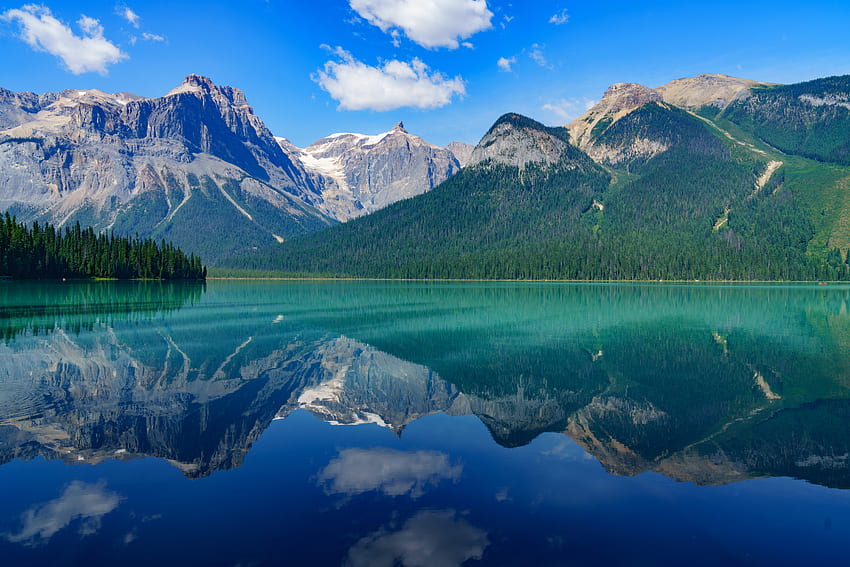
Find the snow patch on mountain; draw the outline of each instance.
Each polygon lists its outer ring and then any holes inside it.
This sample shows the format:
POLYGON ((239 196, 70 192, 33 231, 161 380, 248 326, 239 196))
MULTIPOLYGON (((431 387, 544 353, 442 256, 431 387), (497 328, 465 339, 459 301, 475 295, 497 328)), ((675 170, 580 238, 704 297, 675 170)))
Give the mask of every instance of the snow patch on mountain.
POLYGON ((436 146, 408 132, 401 121, 390 130, 373 135, 346 132, 333 134, 323 137, 306 148, 297 148, 286 139, 278 139, 278 144, 294 153, 300 165, 320 179, 322 202, 315 205, 337 220, 344 221, 367 214, 401 200, 426 192, 460 169, 459 161, 450 150, 436 146))

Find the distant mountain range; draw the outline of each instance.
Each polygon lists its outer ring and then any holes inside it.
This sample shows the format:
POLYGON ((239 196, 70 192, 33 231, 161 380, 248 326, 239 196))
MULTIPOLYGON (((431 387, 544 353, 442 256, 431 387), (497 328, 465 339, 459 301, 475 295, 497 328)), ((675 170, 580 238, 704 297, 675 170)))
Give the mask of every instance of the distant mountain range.
POLYGON ((24 221, 48 221, 61 226, 77 221, 96 229, 170 240, 214 265, 304 273, 388 277, 557 278, 596 279, 842 279, 848 276, 847 251, 850 247, 850 77, 834 77, 785 86, 720 75, 700 75, 653 88, 627 83, 614 84, 592 110, 563 128, 550 128, 513 113, 499 119, 475 147, 454 143, 442 149, 408 133, 401 122, 383 134, 334 133, 303 149, 272 135, 237 88, 216 86, 205 77, 190 74, 179 87, 159 98, 74 90, 39 95, 0 90, 0 206, 24 221))
POLYGON ((612 85, 598 104, 565 128, 550 128, 514 113, 501 117, 476 146, 463 170, 429 193, 393 205, 364 218, 227 262, 232 267, 375 277, 427 278, 788 280, 847 279, 850 238, 850 77, 834 77, 784 87, 721 75, 701 75, 655 88, 623 83, 612 85))
POLYGON ((48 221, 61 226, 77 221, 100 230, 172 240, 185 250, 201 254, 207 262, 306 233, 374 211, 397 200, 425 192, 461 168, 453 151, 432 145, 408 133, 401 123, 389 132, 375 136, 340 134, 329 136, 302 150, 271 134, 239 89, 217 86, 204 76, 188 75, 181 85, 162 97, 147 99, 127 93, 109 94, 94 90, 72 90, 38 95, 0 90, 0 210, 9 210, 21 221, 48 221))

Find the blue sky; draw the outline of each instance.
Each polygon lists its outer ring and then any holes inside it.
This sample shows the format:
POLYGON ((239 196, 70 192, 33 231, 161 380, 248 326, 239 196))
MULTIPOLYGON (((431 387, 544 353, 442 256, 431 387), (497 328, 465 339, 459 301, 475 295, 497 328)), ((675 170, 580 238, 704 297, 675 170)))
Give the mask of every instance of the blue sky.
POLYGON ((658 2, 562 0, 245 0, 224 2, 198 1, 46 1, 37 5, 0 0, 0 88, 39 92, 89 88, 153 97, 165 94, 191 72, 208 76, 216 83, 242 88, 256 112, 274 133, 302 147, 329 133, 344 131, 376 134, 403 120, 409 131, 441 146, 453 140, 475 143, 503 112, 519 112, 550 125, 562 125, 581 114, 613 82, 635 82, 654 87, 674 79, 709 72, 782 83, 850 73, 850 2, 815 0, 804 2, 658 2))

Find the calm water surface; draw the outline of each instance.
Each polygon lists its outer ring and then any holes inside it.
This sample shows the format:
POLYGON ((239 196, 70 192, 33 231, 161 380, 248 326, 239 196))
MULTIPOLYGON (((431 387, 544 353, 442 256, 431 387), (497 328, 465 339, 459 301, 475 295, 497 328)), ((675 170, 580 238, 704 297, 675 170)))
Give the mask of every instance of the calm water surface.
POLYGON ((353 566, 562 565, 586 566, 727 565, 845 565, 850 559, 850 286, 669 286, 653 285, 208 282, 206 286, 144 283, 0 283, 0 562, 4 565, 349 565, 353 566))

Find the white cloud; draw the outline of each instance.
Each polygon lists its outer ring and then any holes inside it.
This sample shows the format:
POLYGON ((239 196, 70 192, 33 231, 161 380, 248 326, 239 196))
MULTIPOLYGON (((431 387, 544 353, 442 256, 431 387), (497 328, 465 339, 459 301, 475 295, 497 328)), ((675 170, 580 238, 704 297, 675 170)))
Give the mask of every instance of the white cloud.
POLYGON ((476 33, 490 28, 493 14, 487 7, 486 0, 349 0, 351 8, 369 23, 379 28, 386 33, 390 30, 401 29, 409 39, 423 47, 431 49, 441 47, 456 49, 460 46, 458 40, 468 38, 476 33))
POLYGON ((318 478, 329 494, 355 495, 371 491, 379 491, 390 496, 410 495, 413 499, 423 495, 426 487, 435 486, 443 480, 459 481, 463 466, 459 465, 452 465, 447 454, 429 451, 405 452, 382 448, 373 449, 345 449, 320 472, 318 478))
POLYGON ((410 62, 391 60, 378 67, 369 66, 355 59, 340 47, 334 51, 340 60, 327 62, 313 79, 339 103, 339 108, 345 110, 366 110, 386 111, 404 107, 412 107, 426 109, 438 108, 449 104, 455 95, 465 96, 464 81, 458 76, 450 80, 438 72, 431 72, 428 66, 416 57, 410 62))
POLYGON ((147 41, 154 41, 159 42, 166 41, 164 37, 156 34, 145 32, 142 33, 142 38, 147 41))
POLYGON ((423 510, 408 520, 400 530, 392 532, 384 528, 360 540, 349 550, 348 563, 353 567, 393 567, 398 564, 412 567, 459 567, 468 559, 480 559, 489 543, 486 532, 457 517, 456 511, 451 510, 423 510))
POLYGON ((118 14, 122 17, 129 23, 138 29, 139 27, 139 22, 140 18, 138 14, 128 7, 121 5, 116 10, 118 14))
POLYGON ((497 67, 498 65, 500 71, 505 72, 512 72, 512 65, 516 63, 516 57, 507 58, 503 57, 500 57, 497 62, 497 67))
POLYGON ((35 50, 49 53, 60 58, 71 73, 78 74, 94 71, 103 74, 107 74, 107 65, 116 63, 129 57, 116 46, 103 37, 103 29, 98 20, 82 15, 77 23, 83 33, 82 37, 78 36, 67 26, 55 18, 50 10, 44 6, 26 5, 19 9, 5 11, 0 18, 10 21, 18 21, 22 27, 20 38, 35 50))
POLYGON ((549 69, 553 69, 552 65, 549 64, 543 53, 543 47, 538 44, 533 44, 528 54, 531 59, 540 66, 549 69))
POLYGON ((577 118, 595 105, 596 101, 592 99, 561 99, 547 103, 542 106, 542 110, 546 111, 552 114, 562 123, 567 123, 577 118))
POLYGON ((103 29, 98 20, 82 15, 78 23, 78 24, 85 35, 92 37, 103 36, 103 29))
POLYGON ((567 9, 563 9, 552 16, 548 21, 550 24, 560 25, 568 23, 570 19, 567 9))
POLYGON ((22 516, 22 528, 17 534, 6 534, 7 539, 15 544, 21 542, 27 545, 36 545, 50 539, 55 534, 69 525, 73 520, 81 519, 80 534, 84 536, 94 533, 99 529, 101 518, 117 508, 121 499, 119 495, 106 489, 103 484, 89 484, 75 480, 68 486, 60 497, 29 509, 22 516))

